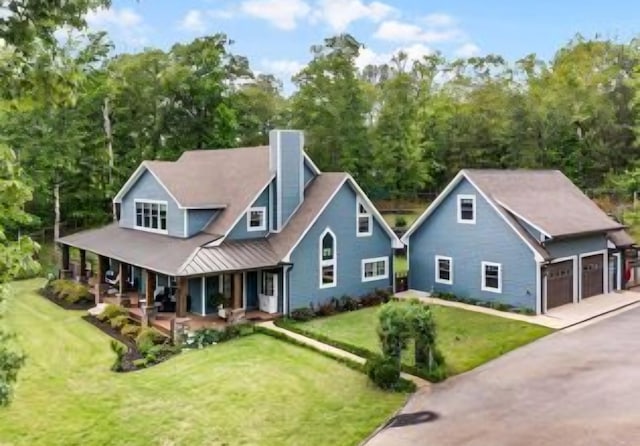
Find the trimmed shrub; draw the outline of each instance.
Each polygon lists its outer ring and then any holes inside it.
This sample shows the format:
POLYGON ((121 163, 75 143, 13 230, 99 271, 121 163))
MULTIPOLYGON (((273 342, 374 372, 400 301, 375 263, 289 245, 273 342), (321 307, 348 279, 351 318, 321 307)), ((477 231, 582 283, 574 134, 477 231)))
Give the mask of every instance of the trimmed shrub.
POLYGON ((406 218, 402 215, 398 215, 395 219, 395 227, 398 228, 404 228, 407 226, 407 222, 406 218))
POLYGON ((118 372, 123 371, 124 362, 124 358, 127 351, 127 347, 115 340, 111 340, 110 346, 116 357, 112 366, 110 370, 118 372))
POLYGON ((185 343, 185 347, 190 348, 203 348, 203 347, 227 341, 237 337, 246 336, 255 333, 255 328, 253 324, 247 323, 239 323, 241 324, 230 325, 221 330, 210 328, 202 328, 196 331, 192 335, 188 337, 185 343))
POLYGON ((142 368, 146 368, 148 364, 147 359, 145 358, 141 358, 133 361, 132 363, 135 367, 139 369, 142 368))
POLYGON ((169 339, 157 330, 153 328, 149 327, 142 327, 140 331, 136 338, 136 345, 141 354, 145 356, 154 345, 161 344, 169 339))
POLYGON ((358 309, 359 305, 357 300, 348 295, 343 295, 338 302, 338 311, 344 312, 348 311, 352 311, 358 309))
POLYGON ((313 310, 309 307, 305 307, 292 310, 290 315, 291 319, 302 322, 308 321, 314 318, 315 314, 313 310))
POLYGON ((120 329, 129 323, 129 319, 128 316, 124 315, 119 315, 109 320, 112 328, 116 329, 120 329))
POLYGON ((113 319, 119 316, 126 315, 129 313, 124 307, 113 304, 108 304, 104 309, 102 313, 97 316, 98 319, 104 322, 105 321, 113 319))
POLYGON ((385 358, 380 357, 376 357, 368 360, 365 366, 365 370, 368 377, 380 388, 389 390, 396 388, 400 380, 400 364, 393 358, 389 357, 385 358))
POLYGON ((136 338, 140 331, 141 327, 135 324, 129 323, 128 323, 121 327, 121 334, 132 338, 136 338))
POLYGON ((335 302, 331 300, 330 300, 326 302, 318 305, 318 307, 316 310, 315 314, 320 317, 332 315, 336 313, 336 309, 335 302))

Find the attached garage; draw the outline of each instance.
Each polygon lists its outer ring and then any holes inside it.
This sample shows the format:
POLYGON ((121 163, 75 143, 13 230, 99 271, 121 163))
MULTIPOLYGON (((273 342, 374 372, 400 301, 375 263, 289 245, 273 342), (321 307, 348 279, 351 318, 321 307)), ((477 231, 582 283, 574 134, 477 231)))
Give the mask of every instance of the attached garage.
POLYGON ((546 309, 548 310, 552 308, 571 303, 573 303, 574 287, 574 260, 568 260, 562 262, 554 263, 547 266, 546 273, 546 288, 545 292, 546 296, 546 309))
POLYGON ((604 292, 604 257, 601 253, 596 255, 586 256, 581 258, 581 294, 582 299, 601 294, 604 292))

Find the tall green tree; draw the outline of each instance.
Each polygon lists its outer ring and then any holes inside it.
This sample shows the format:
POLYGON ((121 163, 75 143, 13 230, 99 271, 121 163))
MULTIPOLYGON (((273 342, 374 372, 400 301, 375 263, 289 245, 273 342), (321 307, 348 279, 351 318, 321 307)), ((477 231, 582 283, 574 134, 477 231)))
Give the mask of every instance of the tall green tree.
MULTIPOLYGON (((74 81, 56 76, 49 61, 56 59, 52 50, 55 46, 54 31, 62 26, 84 27, 84 16, 89 8, 108 5, 109 1, 91 0, 61 0, 24 2, 1 0, 0 7, 3 13, 0 19, 0 41, 5 42, 0 49, 0 114, 14 107, 28 108, 42 102, 42 94, 48 91, 59 101, 64 101, 65 92, 74 81), (33 56, 39 51, 40 57, 33 56)), ((35 267, 32 255, 37 246, 27 237, 14 237, 18 230, 29 218, 24 211, 25 203, 31 199, 31 192, 23 183, 22 176, 13 151, 0 141, 0 301, 6 297, 7 291, 5 284, 13 279, 18 272, 35 267)), ((18 372, 25 359, 15 348, 10 334, 0 327, 0 406, 9 404, 12 394, 12 387, 16 380, 18 372)))
POLYGON ((394 57, 386 79, 379 84, 380 94, 377 106, 378 110, 372 132, 373 150, 371 175, 376 187, 384 191, 383 196, 394 198, 409 197, 424 189, 430 178, 421 137, 420 106, 420 86, 411 67, 406 53, 400 52, 394 57))
POLYGON ((322 45, 316 45, 312 47, 313 60, 299 73, 292 78, 298 90, 291 99, 292 125, 297 128, 304 129, 306 133, 306 148, 320 169, 331 171, 346 170, 366 185, 368 172, 371 164, 371 151, 366 124, 368 112, 366 97, 355 63, 362 45, 348 33, 326 39, 322 45))

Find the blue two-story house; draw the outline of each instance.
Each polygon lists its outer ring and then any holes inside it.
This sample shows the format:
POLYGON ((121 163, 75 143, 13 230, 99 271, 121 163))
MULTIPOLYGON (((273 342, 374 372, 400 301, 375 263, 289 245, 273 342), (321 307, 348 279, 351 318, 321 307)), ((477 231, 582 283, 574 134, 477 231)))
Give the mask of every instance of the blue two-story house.
POLYGON ((623 288, 623 250, 633 245, 633 241, 620 224, 609 217, 562 173, 554 170, 468 170, 461 171, 409 229, 402 239, 408 246, 410 288, 431 293, 450 293, 462 297, 507 304, 533 310, 538 314, 561 305, 579 302, 592 296, 623 288))
MULTIPOLYGON (((119 284, 119 296, 131 288, 145 299, 145 306, 150 310, 155 307, 162 309, 158 289, 168 295, 175 305, 167 305, 179 318, 188 314, 204 316, 218 314, 220 295, 228 300, 227 309, 270 314, 288 314, 294 309, 324 302, 333 297, 363 295, 377 288, 392 287, 393 270, 392 252, 402 244, 349 173, 322 173, 304 152, 302 131, 275 130, 270 133, 269 146, 216 150, 187 151, 176 161, 144 161, 114 198, 115 221, 108 226, 71 235, 57 240, 63 247, 63 271, 69 270, 69 247, 79 249, 83 265, 87 250, 98 255, 97 288, 107 281, 119 284)), ((105 291, 95 288, 99 301, 105 291)))

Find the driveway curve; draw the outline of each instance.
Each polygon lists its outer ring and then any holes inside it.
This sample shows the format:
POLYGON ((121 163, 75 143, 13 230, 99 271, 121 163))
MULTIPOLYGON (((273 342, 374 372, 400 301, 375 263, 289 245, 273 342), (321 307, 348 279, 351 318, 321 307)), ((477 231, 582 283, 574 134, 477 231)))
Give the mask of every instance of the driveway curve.
POLYGON ((472 371, 431 387, 431 391, 418 393, 413 396, 398 419, 367 442, 368 446, 436 445, 441 446, 476 445, 480 446, 529 445, 569 446, 576 445, 640 445, 640 308, 635 308, 577 329, 558 332, 510 353, 472 371))

